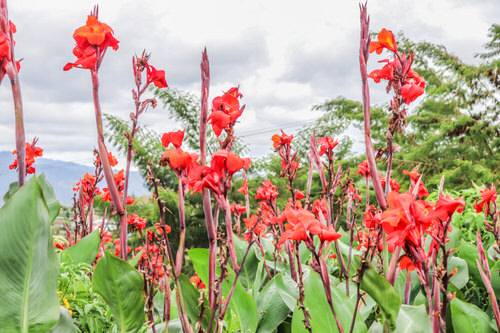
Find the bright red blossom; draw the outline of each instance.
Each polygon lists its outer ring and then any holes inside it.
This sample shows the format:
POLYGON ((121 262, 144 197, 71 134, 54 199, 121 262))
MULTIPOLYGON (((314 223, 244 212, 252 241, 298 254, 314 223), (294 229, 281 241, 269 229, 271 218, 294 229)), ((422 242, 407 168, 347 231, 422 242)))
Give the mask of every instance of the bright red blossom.
POLYGON ((285 145, 290 145, 292 140, 293 140, 293 135, 287 135, 281 130, 282 135, 281 136, 277 134, 273 135, 271 139, 272 139, 273 143, 273 148, 278 148, 285 145))
POLYGON ((223 130, 234 125, 236 121, 241 115, 245 107, 246 106, 240 107, 238 98, 242 97, 242 94, 238 92, 239 87, 233 87, 226 92, 221 96, 214 98, 212 105, 212 111, 207 120, 212 126, 212 128, 217 136, 220 136, 223 130))
POLYGON ((377 37, 378 41, 371 42, 370 47, 370 53, 374 52, 374 50, 377 54, 381 54, 384 48, 385 48, 393 52, 397 53, 397 47, 395 39, 393 34, 392 31, 384 29, 383 28, 377 37))
MULTIPOLYGON (((25 158, 26 170, 26 174, 32 174, 36 172, 36 170, 34 166, 33 168, 34 161, 35 163, 35 158, 40 157, 43 155, 43 149, 35 146, 35 140, 32 144, 28 143, 25 143, 25 158)), ((9 167, 9 169, 16 169, 17 171, 18 163, 17 156, 9 167)), ((15 155, 17 154, 17 150, 13 150, 12 154, 15 155)))
POLYGON ((179 148, 182 144, 185 132, 183 131, 185 130, 177 130, 179 131, 171 132, 167 132, 162 135, 161 141, 164 147, 167 148, 171 142, 173 144, 175 148, 179 148))
POLYGON ((321 156, 325 154, 325 152, 330 151, 332 151, 339 143, 331 137, 323 137, 318 139, 317 144, 320 145, 319 155, 321 156))
POLYGON ((496 203, 497 199, 497 192, 494 185, 492 185, 491 189, 485 188, 484 188, 480 190, 481 198, 476 200, 474 204, 474 207, 477 213, 481 213, 484 208, 485 212, 485 215, 489 215, 491 210, 491 205, 492 203, 496 203))
POLYGON ((69 63, 64 66, 64 70, 66 71, 74 67, 85 69, 94 69, 106 51, 109 46, 114 50, 117 50, 119 41, 113 36, 114 33, 111 27, 106 24, 102 23, 93 14, 89 16, 85 25, 75 30, 73 37, 76 43, 73 53, 78 59, 73 63, 69 63))
POLYGON ((168 87, 168 85, 165 78, 165 71, 163 70, 158 70, 152 66, 148 64, 147 67, 147 84, 153 83, 157 88, 164 88, 168 87))
POLYGON ((356 171, 356 175, 362 174, 365 178, 371 177, 370 176, 369 166, 367 160, 364 160, 363 162, 357 165, 358 169, 357 173, 356 171))

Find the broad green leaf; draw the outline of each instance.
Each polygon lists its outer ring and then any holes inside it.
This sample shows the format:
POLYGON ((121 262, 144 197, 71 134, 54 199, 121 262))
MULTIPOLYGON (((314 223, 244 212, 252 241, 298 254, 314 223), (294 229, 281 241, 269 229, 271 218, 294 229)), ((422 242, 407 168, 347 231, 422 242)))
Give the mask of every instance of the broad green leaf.
POLYGON ((60 316, 59 303, 57 295, 58 264, 52 241, 49 212, 44 198, 43 191, 35 176, 33 177, 25 185, 15 192, 0 211, 0 293, 1 297, 0 308, 0 332, 45 332, 57 322, 60 316))
POLYGON ((128 261, 131 266, 136 267, 138 263, 141 258, 142 254, 143 253, 145 249, 143 248, 142 250, 138 252, 135 256, 128 261))
POLYGON ((137 332, 142 326, 145 318, 144 309, 145 302, 143 289, 144 283, 142 276, 137 270, 128 263, 114 256, 107 251, 105 255, 99 260, 95 268, 93 278, 93 285, 94 291, 101 295, 110 308, 115 320, 118 324, 120 332, 137 332))
MULTIPOLYGON (((240 323, 243 332, 256 332, 258 321, 256 306, 252 298, 244 289, 239 281, 237 281, 235 287, 233 295, 230 302, 230 307, 237 317, 240 323)), ((208 249, 192 249, 187 251, 195 270, 205 284, 208 285, 208 271, 209 253, 208 249)), ((222 294, 226 297, 230 289, 235 275, 229 267, 229 276, 222 282, 222 294)), ((217 274, 221 273, 219 269, 217 269, 217 274)))
MULTIPOLYGON (((259 262, 255 252, 257 245, 253 244, 248 253, 240 274, 239 279, 242 284, 247 290, 250 289, 254 282, 256 275, 257 269, 259 262)), ((241 263, 248 246, 248 242, 245 241, 234 235, 233 239, 234 241, 235 249, 237 257, 239 263, 241 263)))
POLYGON ((96 258, 99 249, 100 241, 99 229, 95 229, 92 233, 84 237, 77 243, 70 247, 64 251, 69 255, 75 264, 83 263, 92 264, 96 258))
POLYGON ((5 194, 3 198, 3 201, 6 202, 18 189, 18 181, 11 183, 8 190, 5 194))
POLYGON ((55 326, 54 326, 47 332, 50 333, 71 333, 76 332, 76 328, 73 323, 73 320, 69 312, 65 307, 61 306, 60 309, 60 316, 58 321, 55 326))
POLYGON ((493 265, 490 264, 491 283, 495 294, 497 298, 497 300, 500 299, 500 260, 496 260, 498 261, 493 265))
POLYGON ((288 306, 281 297, 280 292, 280 287, 276 280, 280 279, 282 283, 280 274, 269 282, 262 290, 256 298, 256 304, 259 317, 259 322, 257 332, 260 333, 272 333, 287 317, 290 311, 288 306))
POLYGON ((490 319, 486 313, 474 305, 460 300, 454 297, 450 304, 452 322, 455 333, 480 333, 494 332, 493 328, 490 325, 490 319))
MULTIPOLYGON (((183 274, 179 276, 181 286, 183 299, 187 314, 193 328, 198 321, 201 309, 199 305, 200 292, 193 286, 188 277, 183 274)), ((202 327, 207 330, 211 315, 211 311, 209 307, 208 301, 204 298, 204 302, 203 306, 205 307, 204 314, 202 322, 202 327)))
POLYGON ((414 306, 408 305, 401 305, 401 307, 397 319, 396 324, 396 328, 395 333, 422 333, 431 332, 432 330, 431 322, 427 314, 426 310, 425 305, 414 306))
POLYGON ((373 268, 371 266, 365 271, 361 281, 361 289, 367 292, 376 302, 379 306, 382 314, 387 321, 392 329, 394 329, 396 325, 396 319, 401 305, 401 301, 398 295, 390 283, 373 268))
POLYGON ((54 191, 52 187, 47 181, 45 176, 46 175, 42 173, 38 178, 38 180, 42 188, 48 208, 49 212, 50 220, 51 223, 53 223, 57 217, 60 211, 61 206, 59 201, 56 198, 54 191))
MULTIPOLYGON (((182 331, 182 327, 179 318, 170 320, 168 327, 168 333, 183 333, 182 331)), ((165 328, 165 324, 163 321, 162 323, 155 325, 156 332, 166 332, 165 328)), ((153 333, 153 329, 152 328, 147 331, 147 333, 153 333)))
POLYGON ((297 285, 290 275, 286 274, 280 274, 274 278, 276 283, 276 287, 277 287, 281 297, 287 305, 292 312, 294 310, 297 303, 298 296, 298 292, 297 285))
POLYGON ((453 271, 456 267, 457 271, 453 277, 451 277, 450 282, 452 283, 459 289, 463 288, 467 283, 469 279, 469 272, 467 264, 465 260, 461 258, 457 257, 450 257, 448 261, 448 272, 453 271))
POLYGON ((467 264, 470 275, 475 281, 481 284, 482 282, 477 266, 476 260, 478 259, 478 255, 476 247, 464 241, 462 241, 458 250, 459 257, 465 260, 467 264))
MULTIPOLYGON (((311 327, 313 332, 320 332, 324 333, 335 332, 339 332, 329 304, 326 297, 322 281, 318 274, 312 271, 306 270, 304 276, 304 285, 305 295, 304 306, 309 310, 311 327)), ((341 291, 337 287, 331 288, 332 296, 332 302, 337 316, 343 328, 344 332, 349 332, 354 311, 354 305, 348 297, 341 291)), ((297 307, 294 312, 292 320, 292 332, 306 332, 303 322, 304 316, 303 311, 297 307)), ((358 313, 355 323, 354 332, 362 333, 367 331, 366 325, 358 313)))

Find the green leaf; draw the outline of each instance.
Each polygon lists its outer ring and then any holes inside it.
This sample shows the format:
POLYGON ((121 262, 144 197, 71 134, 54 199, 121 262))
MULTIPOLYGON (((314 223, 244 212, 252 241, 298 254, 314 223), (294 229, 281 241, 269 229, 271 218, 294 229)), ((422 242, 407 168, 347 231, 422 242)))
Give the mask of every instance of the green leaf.
MULTIPOLYGON (((179 277, 181 286, 184 303, 188 317, 193 327, 198 322, 199 316, 201 309, 199 305, 199 301, 200 295, 199 291, 194 287, 187 276, 182 273, 179 277)), ((204 300, 203 305, 205 309, 202 323, 202 327, 206 330, 208 326, 211 315, 211 311, 208 302, 205 297, 204 300)))
MULTIPOLYGON (((230 302, 230 308, 237 316, 243 332, 256 332, 258 321, 256 306, 252 298, 244 289, 239 281, 237 281, 235 287, 233 295, 230 302)), ((192 249, 187 251, 195 270, 205 284, 208 285, 208 271, 209 253, 208 249, 192 249)), ((222 282, 222 294, 226 297, 230 289, 235 275, 229 267, 229 276, 222 282)), ((217 274, 220 274, 220 270, 217 268, 217 274)))
POLYGON ((142 250, 138 252, 135 256, 128 261, 131 266, 136 267, 138 263, 141 258, 142 254, 143 253, 145 249, 143 248, 142 250))
MULTIPOLYGON (((304 270, 304 286, 305 296, 304 305, 309 311, 311 317, 310 321, 312 332, 320 332, 324 333, 335 332, 339 332, 329 304, 326 297, 322 281, 318 274, 314 271, 304 270)), ((349 332, 354 311, 354 305, 348 297, 337 288, 331 288, 332 296, 332 302, 337 316, 343 328, 344 332, 349 332)), ((292 320, 292 332, 306 332, 303 322, 304 316, 303 311, 297 307, 294 312, 292 320)), ((354 332, 362 333, 367 331, 366 325, 359 314, 355 322, 354 332)))
POLYGON ((50 333, 71 333, 76 332, 76 327, 74 326, 72 318, 69 312, 65 307, 61 306, 60 309, 60 316, 58 321, 55 326, 54 326, 47 332, 50 333))
POLYGON ((6 202, 18 189, 18 181, 11 183, 8 190, 5 194, 3 198, 3 201, 6 202))
MULTIPOLYGON (((257 245, 253 244, 248 253, 240 274, 239 279, 242 284, 246 289, 250 289, 253 284, 255 280, 257 270, 259 261, 255 253, 255 250, 257 245)), ((235 249, 237 257, 239 263, 241 263, 249 243, 245 241, 234 235, 233 239, 234 241, 235 249)))
POLYGON ((453 277, 451 277, 450 282, 452 283, 459 289, 463 288, 467 283, 469 279, 469 272, 468 268, 467 263, 464 259, 457 257, 450 257, 448 261, 448 272, 453 271, 456 267, 457 271, 453 277))
POLYGON ((64 251, 69 255, 75 264, 85 263, 92 264, 96 258, 99 249, 100 241, 99 229, 95 229, 92 233, 84 237, 77 243, 70 247, 64 251))
POLYGON ((57 293, 58 267, 57 259, 52 243, 49 213, 44 197, 42 189, 36 178, 32 177, 25 185, 15 192, 0 211, 0 294, 2 298, 0 305, 0 332, 45 332, 56 323, 60 315, 59 304, 57 293))
POLYGON ((370 265, 368 269, 365 270, 361 282, 361 289, 367 292, 377 303, 382 311, 381 312, 383 316, 388 322, 392 331, 396 326, 396 321, 401 304, 401 300, 395 290, 387 280, 382 276, 370 265))
POLYGON ((460 300, 454 297, 450 304, 452 318, 452 322, 455 333, 480 333, 495 332, 490 325, 490 319, 486 313, 474 305, 460 300))
POLYGON ((48 208, 51 223, 53 223, 57 217, 60 211, 61 206, 59 201, 56 198, 54 191, 52 187, 47 181, 45 175, 42 173, 38 178, 38 180, 42 188, 48 208))
POLYGON ((145 302, 143 289, 144 283, 142 276, 137 270, 128 263, 114 256, 106 250, 105 256, 100 259, 95 268, 93 278, 93 285, 94 291, 101 295, 110 308, 115 320, 118 324, 120 332, 136 332, 142 327, 145 318, 144 309, 145 302))
POLYGON ((476 260, 478 260, 478 255, 476 247, 464 241, 462 241, 458 250, 459 257, 465 260, 467 264, 470 275, 476 282, 482 284, 482 280, 477 266, 476 260))
POLYGON ((287 317, 290 311, 289 307, 281 297, 280 292, 281 286, 277 283, 277 279, 281 280, 281 276, 278 275, 270 281, 259 294, 256 299, 256 305, 259 317, 259 322, 257 332, 260 333, 272 333, 287 317))
POLYGON ((274 278, 276 283, 276 287, 277 287, 281 297, 287 305, 291 311, 293 311, 297 303, 299 293, 297 287, 297 285, 290 275, 286 274, 280 274, 274 278))
POLYGON ((396 323, 396 328, 395 333, 422 333, 431 332, 432 330, 431 322, 427 314, 426 309, 424 304, 418 306, 402 305, 399 312, 396 323))

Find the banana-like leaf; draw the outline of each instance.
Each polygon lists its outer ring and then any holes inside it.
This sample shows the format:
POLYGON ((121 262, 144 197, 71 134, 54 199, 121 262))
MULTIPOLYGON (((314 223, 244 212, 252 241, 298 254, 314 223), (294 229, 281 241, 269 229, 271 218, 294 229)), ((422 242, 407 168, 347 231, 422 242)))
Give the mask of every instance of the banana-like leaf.
POLYGON ((145 302, 143 289, 144 283, 142 276, 137 270, 128 263, 114 256, 107 251, 105 255, 100 259, 95 268, 93 278, 93 287, 96 292, 102 296, 110 308, 121 332, 137 332, 143 325, 145 319, 144 306, 145 302))
POLYGON ((486 333, 495 331, 490 324, 490 320, 489 316, 475 305, 462 301, 454 297, 450 304, 453 328, 455 333, 486 333))
POLYGON ((0 332, 46 332, 58 321, 60 314, 57 292, 58 264, 52 241, 49 210, 45 201, 43 190, 35 176, 11 196, 0 211, 0 293, 1 297, 0 308, 0 332))
POLYGON ((74 326, 72 318, 69 312, 65 307, 61 306, 60 309, 60 316, 58 321, 55 326, 54 326, 46 333, 72 333, 76 332, 76 327, 74 326))
POLYGON ((95 229, 92 233, 82 238, 79 242, 65 250, 65 251, 71 258, 75 264, 83 263, 92 264, 96 258, 99 249, 100 241, 99 229, 95 229))
POLYGON ((42 188, 49 212, 50 219, 50 223, 54 222, 60 211, 61 206, 59 201, 56 198, 55 193, 51 185, 46 180, 45 174, 41 174, 38 178, 39 183, 42 188))

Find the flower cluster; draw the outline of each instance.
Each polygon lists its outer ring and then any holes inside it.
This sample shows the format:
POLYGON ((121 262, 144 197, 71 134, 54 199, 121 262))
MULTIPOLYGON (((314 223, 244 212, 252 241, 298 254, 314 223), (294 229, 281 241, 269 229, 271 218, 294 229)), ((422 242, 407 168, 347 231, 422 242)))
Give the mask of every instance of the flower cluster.
POLYGON ((378 41, 375 41, 370 44, 370 53, 375 52, 380 55, 384 49, 390 50, 394 55, 394 61, 386 59, 379 62, 387 64, 380 69, 373 70, 368 76, 378 83, 383 79, 388 81, 388 91, 393 88, 397 96, 401 96, 404 101, 407 105, 414 101, 424 93, 426 82, 424 78, 418 75, 419 74, 410 68, 413 60, 414 55, 400 54, 398 51, 395 39, 391 31, 384 29, 377 36, 378 41))
POLYGON ((131 214, 133 215, 129 215, 127 219, 127 223, 128 225, 140 230, 143 230, 146 226, 146 219, 142 218, 141 218, 136 214, 131 214))
POLYGON ((97 186, 97 184, 100 179, 97 179, 95 175, 91 175, 86 172, 83 177, 80 181, 75 184, 75 187, 73 187, 73 191, 77 193, 81 191, 82 195, 83 203, 86 207, 94 196, 101 194, 101 190, 97 186))
MULTIPOLYGON (((121 197, 123 197, 124 183, 124 170, 122 169, 117 173, 113 174, 114 180, 121 197)), ((105 202, 108 201, 112 202, 111 197, 109 190, 110 189, 106 187, 101 190, 103 190, 103 194, 101 198, 101 200, 105 202)), ((126 203, 128 205, 133 204, 135 200, 127 196, 126 203)))
POLYGON ((213 99, 211 113, 206 120, 212 125, 213 132, 218 136, 225 130, 232 129, 236 121, 241 115, 245 107, 244 104, 240 109, 240 104, 238 99, 242 97, 238 87, 233 87, 222 95, 213 99))
POLYGON ((494 185, 492 185, 491 189, 485 188, 484 188, 480 190, 481 198, 476 200, 474 204, 474 207, 477 213, 481 213, 484 209, 485 216, 489 215, 494 209, 492 207, 495 203, 496 205, 497 197, 497 192, 494 185))
MULTIPOLYGON (((26 154, 25 158, 26 170, 26 174, 33 174, 37 171, 33 165, 35 161, 35 158, 40 157, 43 155, 43 149, 35 146, 36 144, 36 140, 34 140, 31 144, 29 143, 25 143, 25 150, 26 154)), ((17 171, 18 163, 17 156, 11 165, 9 165, 9 169, 16 169, 17 171)), ((17 154, 17 149, 12 152, 13 156, 17 154)))
POLYGON ((97 17, 97 9, 88 17, 85 25, 76 29, 73 35, 76 45, 73 50, 73 54, 78 58, 74 63, 69 63, 64 66, 65 71, 75 67, 85 69, 92 69, 97 70, 108 47, 110 47, 116 51, 119 47, 118 45, 119 41, 113 36, 114 32, 112 28, 106 24, 100 22, 97 17))
MULTIPOLYGON (((12 47, 14 46, 14 42, 12 38, 12 34, 16 33, 16 26, 9 20, 5 17, 1 16, 0 19, 0 83, 1 83, 5 74, 7 73, 9 64, 12 64, 12 47)), ((15 68, 19 73, 20 65, 20 61, 15 61, 15 68)))

